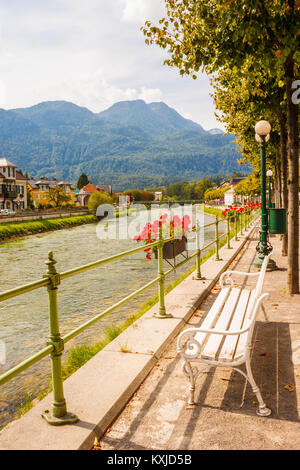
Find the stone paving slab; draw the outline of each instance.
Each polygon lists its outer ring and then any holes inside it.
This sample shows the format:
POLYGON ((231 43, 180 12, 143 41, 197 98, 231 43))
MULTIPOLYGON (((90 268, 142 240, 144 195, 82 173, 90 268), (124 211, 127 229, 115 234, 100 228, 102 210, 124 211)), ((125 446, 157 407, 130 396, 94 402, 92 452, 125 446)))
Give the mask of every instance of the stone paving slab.
MULTIPOLYGON (((196 388, 196 406, 192 407, 186 404, 189 380, 181 371, 181 361, 176 352, 176 338, 168 349, 156 363, 154 368, 127 405, 119 417, 100 441, 100 448, 104 450, 136 450, 140 449, 163 450, 247 450, 299 450, 300 444, 300 295, 289 296, 286 291, 287 258, 281 256, 281 247, 280 236, 270 238, 274 249, 272 257, 277 262, 278 270, 266 273, 264 291, 271 294, 265 302, 268 322, 261 311, 258 316, 253 337, 252 366, 254 376, 267 404, 272 410, 271 416, 264 418, 256 416, 257 402, 251 388, 240 374, 227 368, 210 368, 199 377, 196 388)), ((257 237, 252 237, 232 264, 230 269, 255 272, 252 266, 256 253, 257 237)), ((216 296, 219 288, 217 285, 189 321, 186 327, 200 325, 216 296)), ((254 284, 255 280, 249 278, 248 285, 254 284)))

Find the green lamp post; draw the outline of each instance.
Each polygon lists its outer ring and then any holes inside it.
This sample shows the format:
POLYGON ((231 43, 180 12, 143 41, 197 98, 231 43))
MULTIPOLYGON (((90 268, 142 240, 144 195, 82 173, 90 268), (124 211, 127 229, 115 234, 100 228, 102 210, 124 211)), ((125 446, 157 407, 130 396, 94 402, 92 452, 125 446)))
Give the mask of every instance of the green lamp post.
MULTIPOLYGON (((254 262, 254 266, 260 268, 265 257, 273 250, 268 240, 268 217, 266 199, 266 144, 270 138, 271 124, 262 118, 255 126, 255 139, 260 145, 260 159, 261 181, 261 222, 260 239, 256 248, 258 255, 254 262)), ((276 264, 273 259, 269 259, 267 268, 271 270, 276 268, 276 264)))
POLYGON ((272 199, 271 183, 271 179, 273 175, 273 171, 270 169, 269 169, 266 174, 268 178, 268 209, 273 208, 272 199))

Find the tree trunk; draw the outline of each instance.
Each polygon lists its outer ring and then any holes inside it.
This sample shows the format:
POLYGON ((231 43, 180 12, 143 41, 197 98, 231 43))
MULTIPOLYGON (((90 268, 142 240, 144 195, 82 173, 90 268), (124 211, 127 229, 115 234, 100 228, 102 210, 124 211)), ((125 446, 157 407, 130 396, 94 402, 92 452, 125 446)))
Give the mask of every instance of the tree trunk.
MULTIPOLYGON (((281 176, 282 198, 282 207, 286 209, 288 214, 288 187, 287 183, 288 177, 288 170, 287 147, 287 132, 286 125, 287 121, 285 112, 281 109, 279 114, 280 134, 280 139, 281 161, 281 176)), ((287 256, 288 252, 288 232, 282 236, 282 256, 287 256)))
POLYGON ((298 196, 299 174, 299 155, 298 118, 298 110, 297 105, 292 102, 292 84, 294 80, 294 69, 295 65, 291 54, 288 58, 285 64, 285 78, 287 101, 287 115, 288 137, 288 161, 289 165, 288 192, 289 205, 288 216, 288 269, 287 290, 289 294, 294 294, 299 293, 299 205, 298 196))
POLYGON ((274 189, 275 189, 274 194, 274 198, 275 206, 278 207, 282 207, 282 196, 281 175, 281 167, 280 150, 278 147, 276 150, 276 159, 275 170, 274 189))

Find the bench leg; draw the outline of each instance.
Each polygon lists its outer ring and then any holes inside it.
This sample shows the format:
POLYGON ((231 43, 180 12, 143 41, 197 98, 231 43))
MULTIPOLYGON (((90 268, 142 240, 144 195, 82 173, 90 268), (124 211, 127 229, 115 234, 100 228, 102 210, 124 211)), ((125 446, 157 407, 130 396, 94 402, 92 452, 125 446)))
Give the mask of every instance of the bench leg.
POLYGON ((247 358, 246 363, 247 376, 252 389, 256 396, 259 404, 259 406, 256 412, 257 415, 265 417, 270 415, 271 414, 271 410, 270 409, 266 407, 266 405, 263 400, 259 387, 257 386, 252 373, 250 362, 250 357, 247 358))
POLYGON ((202 371, 210 366, 211 365, 207 364, 199 368, 197 367, 193 367, 189 361, 185 361, 183 364, 183 372, 188 376, 190 380, 189 393, 188 405, 194 405, 195 403, 194 397, 196 381, 199 375, 202 371))
POLYGON ((191 362, 185 361, 183 364, 182 369, 183 367, 183 372, 188 376, 190 381, 189 394, 188 405, 193 405, 195 404, 194 399, 195 387, 196 377, 193 368, 190 363, 191 362))

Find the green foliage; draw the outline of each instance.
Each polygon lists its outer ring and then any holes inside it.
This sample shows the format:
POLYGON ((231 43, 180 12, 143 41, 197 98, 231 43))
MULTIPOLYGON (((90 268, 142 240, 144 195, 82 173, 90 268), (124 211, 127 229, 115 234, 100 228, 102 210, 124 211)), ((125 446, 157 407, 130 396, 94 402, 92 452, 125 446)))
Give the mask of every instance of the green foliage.
POLYGON ((211 200, 220 199, 224 198, 224 195, 227 190, 230 189, 230 186, 224 186, 226 187, 215 189, 209 189, 205 192, 204 196, 205 200, 211 200))
POLYGON ((260 194, 260 179, 253 174, 246 178, 246 179, 239 182, 235 189, 235 193, 239 195, 251 195, 260 194))
POLYGON ((88 201, 88 207, 90 211, 94 214, 96 214, 97 209, 99 205, 106 204, 113 204, 113 199, 109 194, 98 191, 92 193, 88 201))
POLYGON ((72 199, 71 198, 68 194, 67 195, 63 187, 58 186, 49 189, 48 196, 49 201, 51 204, 52 202, 54 207, 59 207, 68 202, 72 199))
POLYGON ((153 201, 154 199, 154 195, 152 192, 139 190, 128 190, 124 192, 125 195, 129 195, 132 201, 133 199, 135 202, 140 201, 153 201))
POLYGON ((79 178, 77 184, 77 188, 80 189, 81 189, 89 183, 89 180, 86 174, 84 173, 82 173, 79 178))

